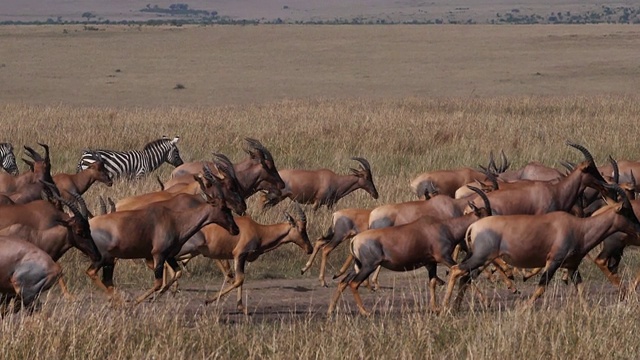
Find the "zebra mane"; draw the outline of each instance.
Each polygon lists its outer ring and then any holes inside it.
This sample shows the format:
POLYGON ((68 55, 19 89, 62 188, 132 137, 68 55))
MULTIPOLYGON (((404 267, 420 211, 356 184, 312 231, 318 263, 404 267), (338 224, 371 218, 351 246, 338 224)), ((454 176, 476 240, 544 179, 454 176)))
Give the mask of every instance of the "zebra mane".
POLYGON ((165 137, 163 137, 163 138, 152 141, 146 144, 143 148, 143 150, 147 150, 160 144, 165 143, 171 143, 173 140, 169 138, 165 137))

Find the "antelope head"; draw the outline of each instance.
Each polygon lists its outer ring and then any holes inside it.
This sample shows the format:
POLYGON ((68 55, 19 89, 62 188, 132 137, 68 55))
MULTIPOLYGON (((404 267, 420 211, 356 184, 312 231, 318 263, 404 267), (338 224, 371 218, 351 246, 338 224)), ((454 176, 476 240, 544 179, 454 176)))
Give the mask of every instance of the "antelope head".
POLYGON ((219 214, 216 223, 228 231, 232 235, 237 235, 240 231, 233 217, 231 209, 227 206, 222 188, 218 181, 212 178, 213 181, 209 187, 206 187, 201 177, 194 175, 194 179, 199 183, 200 189, 200 195, 206 203, 214 208, 219 209, 219 214))
POLYGON ((304 212, 298 203, 294 203, 294 208, 297 218, 295 218, 287 212, 284 213, 285 217, 291 226, 292 229, 288 235, 293 242, 301 248, 306 251, 307 254, 311 254, 313 251, 313 247, 309 239, 307 232, 307 221, 306 216, 304 212))
POLYGON ((252 160, 260 164, 264 170, 264 172, 261 176, 260 180, 263 187, 257 190, 264 190, 271 191, 272 189, 263 188, 265 183, 273 184, 278 189, 284 189, 285 184, 279 174, 272 156, 271 154, 258 140, 250 138, 245 138, 245 143, 243 146, 244 151, 247 152, 252 160))
POLYGON ((585 156, 585 160, 576 166, 574 171, 580 171, 584 176, 585 181, 584 183, 586 186, 594 188, 603 192, 605 191, 604 185, 606 182, 596 166, 593 157, 590 153, 584 146, 574 143, 567 141, 566 144, 580 151, 585 156))
POLYGON ((223 154, 214 153, 214 164, 219 174, 214 174, 206 164, 203 168, 204 177, 210 184, 217 183, 221 186, 226 205, 242 216, 247 210, 247 206, 242 194, 233 166, 229 159, 223 154))
POLYGON ((359 183, 362 189, 369 193, 374 199, 378 199, 379 195, 374 183, 369 162, 365 159, 360 157, 353 157, 351 159, 360 163, 360 169, 351 168, 350 170, 353 175, 359 178, 359 183))

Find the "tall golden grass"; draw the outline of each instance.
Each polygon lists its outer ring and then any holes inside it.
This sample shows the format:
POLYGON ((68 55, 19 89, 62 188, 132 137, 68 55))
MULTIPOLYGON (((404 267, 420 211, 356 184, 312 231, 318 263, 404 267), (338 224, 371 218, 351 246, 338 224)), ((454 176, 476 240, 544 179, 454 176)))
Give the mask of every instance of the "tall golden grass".
MULTIPOLYGON (((81 152, 84 148, 135 149, 163 135, 181 135, 179 146, 185 161, 207 159, 212 151, 220 151, 237 162, 245 156, 240 147, 245 136, 260 139, 271 151, 279 168, 327 168, 346 174, 353 155, 369 159, 381 198, 375 201, 362 191, 347 196, 335 208, 368 207, 413 199, 407 183, 421 171, 487 164, 489 152, 504 150, 515 169, 534 159, 555 167, 559 160, 580 161, 581 155, 564 144, 566 139, 585 145, 602 165, 608 155, 623 159, 640 159, 635 128, 640 107, 638 96, 602 96, 461 98, 380 100, 350 99, 288 100, 266 104, 211 107, 173 107, 131 108, 66 106, 0 105, 3 140, 12 142, 18 152, 22 145, 36 146, 37 140, 50 145, 54 172, 74 172, 81 152)), ((83 274, 88 262, 73 250, 61 261, 71 289, 81 301, 62 301, 54 288, 40 313, 30 317, 20 313, 2 320, 0 352, 4 358, 184 358, 188 357, 301 358, 441 358, 446 356, 484 358, 497 356, 514 357, 629 358, 637 355, 638 305, 635 295, 623 302, 612 301, 612 287, 588 264, 586 280, 596 285, 586 310, 575 304, 570 290, 558 284, 557 294, 550 290, 539 309, 530 310, 499 302, 489 309, 475 308, 458 316, 435 316, 423 308, 426 287, 396 288, 374 296, 388 300, 374 303, 378 315, 365 319, 342 311, 329 322, 324 315, 330 297, 315 300, 305 313, 296 312, 295 303, 288 313, 259 321, 250 316, 229 317, 228 308, 194 306, 194 298, 205 298, 203 293, 191 292, 134 308, 110 305, 83 274), (408 292, 408 302, 395 302, 394 292, 408 292)), ((300 278, 299 270, 306 260, 299 249, 287 245, 249 265, 246 286, 260 278, 300 278)), ((98 194, 116 199, 157 189, 153 176, 138 182, 117 182, 111 189, 97 183, 85 196, 91 208, 96 209, 98 194)), ((152 275, 140 262, 121 260, 115 268, 116 285, 128 291, 139 292, 151 285, 152 275)), ((210 260, 198 259, 192 267, 192 276, 181 280, 185 286, 202 286, 216 280, 208 290, 215 291, 220 278, 210 260)), ((318 238, 329 223, 331 211, 324 209, 314 212, 307 208, 310 239, 318 238)), ((286 202, 262 214, 253 198, 249 202, 250 215, 262 223, 281 221, 286 202)), ((335 268, 343 259, 345 245, 329 266, 335 268)), ((164 164, 157 173, 166 180, 172 168, 164 164)), ((304 277, 315 287, 316 266, 304 277)), ((341 307, 352 302, 350 294, 345 294, 341 307)), ((633 263, 625 256, 624 265, 634 270, 633 263)))

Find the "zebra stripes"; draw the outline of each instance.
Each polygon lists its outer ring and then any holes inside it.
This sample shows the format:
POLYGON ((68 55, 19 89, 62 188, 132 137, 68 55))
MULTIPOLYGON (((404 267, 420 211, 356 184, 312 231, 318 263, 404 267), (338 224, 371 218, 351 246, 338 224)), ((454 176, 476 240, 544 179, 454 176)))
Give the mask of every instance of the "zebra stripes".
POLYGON ((123 177, 131 179, 137 179, 145 176, 156 169, 164 162, 166 162, 176 167, 183 164, 177 145, 179 139, 179 135, 172 139, 165 137, 152 141, 145 145, 142 151, 134 150, 130 151, 98 150, 85 150, 78 164, 78 171, 82 171, 95 161, 96 153, 113 179, 123 177))
POLYGON ((18 169, 15 156, 13 152, 13 147, 11 143, 0 143, 0 165, 4 170, 13 175, 19 175, 19 169, 18 169))

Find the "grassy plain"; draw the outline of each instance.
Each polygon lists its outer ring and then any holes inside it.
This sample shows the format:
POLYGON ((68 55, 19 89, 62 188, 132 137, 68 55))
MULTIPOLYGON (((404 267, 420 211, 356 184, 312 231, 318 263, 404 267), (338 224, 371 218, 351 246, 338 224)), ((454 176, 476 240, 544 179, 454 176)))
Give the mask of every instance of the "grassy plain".
MULTIPOLYGON (((329 168, 346 173, 352 156, 363 156, 371 162, 381 199, 374 201, 358 191, 339 203, 337 208, 364 207, 412 199, 408 186, 409 179, 425 170, 485 164, 489 151, 504 149, 516 168, 533 159, 555 166, 560 159, 579 161, 579 154, 563 144, 568 139, 586 145, 601 164, 609 154, 620 158, 639 159, 635 131, 640 103, 635 91, 640 71, 630 54, 639 40, 634 26, 528 27, 477 27, 271 27, 160 29, 108 28, 103 32, 73 31, 63 35, 61 27, 0 28, 1 79, 0 109, 3 138, 18 147, 44 141, 51 145, 54 171, 73 172, 81 149, 88 147, 134 149, 163 134, 181 136, 180 148, 186 161, 207 158, 211 151, 221 151, 237 162, 244 156, 239 146, 244 136, 259 138, 271 151, 279 168, 329 168), (178 81, 187 89, 171 90, 178 81)), ((266 297, 292 305, 279 315, 234 317, 232 298, 217 306, 194 306, 218 288, 220 279, 210 261, 198 259, 184 285, 196 289, 134 308, 110 305, 82 273, 89 264, 72 250, 62 261, 72 291, 80 297, 77 302, 62 301, 56 288, 36 316, 11 315, 0 324, 2 358, 188 358, 440 358, 444 357, 631 358, 637 355, 638 297, 618 302, 613 289, 590 263, 582 266, 591 287, 588 310, 579 306, 571 289, 557 283, 536 309, 522 309, 513 299, 529 295, 532 285, 519 283, 523 294, 505 299, 500 285, 478 282, 496 297, 489 310, 473 306, 458 315, 437 315, 426 312, 424 274, 385 274, 386 290, 364 298, 377 314, 368 319, 352 314, 353 298, 346 292, 338 315, 329 321, 324 316, 332 289, 317 291, 316 266, 302 280, 298 272, 306 260, 299 249, 287 245, 249 265, 246 286, 272 284, 270 289, 250 291, 246 303, 257 313, 270 311, 262 305, 266 297)), ((120 261, 115 270, 116 284, 134 295, 151 285, 152 274, 140 262, 120 261)), ((117 183, 112 189, 96 184, 85 197, 95 209, 97 194, 119 198, 157 188, 152 178, 136 183, 117 183)), ((312 240, 319 236, 329 222, 331 212, 324 209, 308 215, 312 240)), ((250 214, 265 223, 280 221, 287 203, 261 214, 251 199, 250 214)), ((625 279, 638 267, 633 255, 622 260, 625 279)), ((171 170, 163 166, 158 174, 165 179, 171 170)), ((336 254, 328 273, 343 259, 336 254)))

